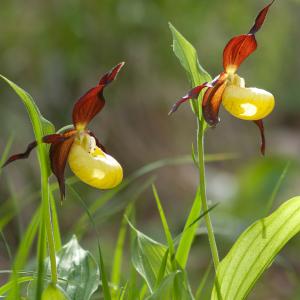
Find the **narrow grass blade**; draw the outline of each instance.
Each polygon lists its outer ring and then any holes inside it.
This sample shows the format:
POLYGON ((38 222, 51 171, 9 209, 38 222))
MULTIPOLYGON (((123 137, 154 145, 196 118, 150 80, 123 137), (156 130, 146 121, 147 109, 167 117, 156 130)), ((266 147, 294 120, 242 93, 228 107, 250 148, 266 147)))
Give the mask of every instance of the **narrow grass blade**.
POLYGON ((12 262, 12 254, 11 249, 4 234, 2 230, 0 230, 0 235, 2 239, 6 249, 9 259, 10 262, 12 262))
POLYGON ((286 177, 291 164, 290 160, 289 162, 287 162, 277 182, 269 199, 266 206, 265 215, 269 214, 273 206, 275 199, 282 184, 285 178, 286 177))
POLYGON ((11 134, 6 144, 3 152, 0 159, 0 176, 1 174, 3 169, 1 168, 7 159, 13 142, 14 138, 14 134, 11 134))
POLYGON ((206 270, 204 274, 196 291, 195 298, 195 300, 201 300, 202 294, 208 278, 210 273, 212 269, 213 264, 210 264, 206 270))
MULTIPOLYGON (((111 284, 114 286, 118 287, 120 283, 122 264, 124 245, 126 236, 127 228, 127 219, 123 216, 121 223, 114 254, 112 270, 111 275, 111 284)), ((131 213, 133 205, 133 203, 130 203, 125 210, 124 215, 128 217, 131 213)), ((117 299, 117 292, 113 290, 112 295, 112 299, 117 299)))
POLYGON ((161 220, 164 230, 166 239, 168 244, 168 248, 169 250, 171 263, 173 266, 173 271, 177 270, 176 269, 176 264, 174 260, 175 258, 175 252, 172 235, 171 234, 165 215, 159 196, 156 189, 155 185, 152 185, 153 194, 157 205, 161 220))
POLYGON ((156 283, 154 289, 157 289, 161 283, 164 277, 167 265, 169 254, 169 250, 168 248, 164 255, 162 260, 160 268, 158 274, 156 283))
POLYGON ((27 258, 38 229, 40 220, 40 211, 41 209, 39 208, 34 215, 24 234, 21 244, 19 246, 18 251, 15 258, 13 266, 13 272, 11 276, 10 277, 9 282, 11 282, 13 286, 8 295, 7 300, 12 300, 19 299, 18 273, 19 270, 23 269, 26 263, 27 258))
MULTIPOLYGON (((145 175, 163 167, 180 165, 189 164, 193 163, 193 159, 188 155, 184 155, 173 158, 168 158, 152 162, 142 167, 134 172, 130 175, 116 188, 107 192, 106 192, 97 199, 89 206, 89 211, 93 217, 101 207, 102 207, 109 201, 118 194, 124 190, 132 183, 136 180, 145 175)), ((215 154, 209 154, 205 156, 205 162, 215 162, 220 161, 237 159, 238 158, 237 154, 231 153, 219 153, 215 154)), ((81 228, 84 228, 88 220, 88 218, 84 213, 79 219, 74 230, 77 233, 81 231, 81 228)))
POLYGON ((191 247, 196 234, 196 232, 198 225, 199 224, 195 223, 191 226, 190 225, 196 220, 200 213, 201 209, 201 203, 200 192, 199 188, 198 188, 193 204, 186 222, 183 231, 176 254, 176 260, 180 266, 184 269, 186 265, 191 247), (189 228, 189 230, 186 229, 189 228))
MULTIPOLYGON (((8 282, 0 287, 0 296, 4 296, 7 293, 14 287, 14 283, 11 281, 8 282)), ((19 277, 17 280, 17 284, 20 285, 20 284, 29 282, 35 279, 34 278, 33 276, 25 276, 23 277, 19 277)))

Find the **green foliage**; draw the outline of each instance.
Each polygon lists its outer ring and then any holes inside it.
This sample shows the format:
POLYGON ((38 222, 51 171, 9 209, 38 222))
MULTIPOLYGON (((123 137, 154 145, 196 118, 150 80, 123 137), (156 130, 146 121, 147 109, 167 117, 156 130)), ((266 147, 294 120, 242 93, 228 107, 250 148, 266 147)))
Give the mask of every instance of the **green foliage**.
POLYGON ((173 39, 173 43, 172 47, 175 54, 179 60, 181 64, 186 71, 192 86, 194 87, 203 83, 207 81, 211 81, 211 78, 207 71, 200 65, 196 51, 192 44, 169 22, 169 26, 172 33, 173 39))
POLYGON ((282 205, 273 213, 269 216, 256 222, 252 225, 240 236, 227 255, 221 262, 218 269, 214 289, 212 295, 212 299, 225 300, 234 299, 238 300, 247 298, 246 297, 262 274, 272 263, 276 256, 286 243, 300 231, 300 197, 295 197, 286 202, 282 205))
POLYGON ((150 300, 158 300, 162 299, 177 300, 192 300, 194 299, 187 286, 186 287, 186 283, 183 271, 177 270, 179 271, 173 272, 171 273, 164 278, 159 287, 152 295, 145 299, 150 300))
MULTIPOLYGON (((132 248, 132 262, 137 272, 143 277, 146 282, 151 293, 154 291, 162 262, 165 254, 168 248, 164 245, 155 241, 136 229, 131 223, 130 225, 135 234, 135 242, 132 248)), ((168 261, 166 268, 166 274, 170 273, 172 269, 171 263, 168 261)))
POLYGON ((43 291, 42 296, 42 300, 69 300, 69 299, 60 288, 51 284, 49 284, 47 288, 43 291))
MULTIPOLYGON (((94 258, 89 251, 84 250, 79 244, 76 237, 74 235, 69 242, 62 247, 60 251, 57 252, 57 270, 59 279, 58 284, 59 288, 63 290, 69 300, 75 300, 90 299, 99 286, 100 279, 98 266, 94 258)), ((35 290, 34 285, 30 285, 28 292, 28 297, 33 300, 33 294, 35 290)), ((45 274, 51 274, 50 261, 49 263, 49 257, 46 262, 46 267, 45 274)), ((48 281, 49 285, 49 293, 53 291, 50 281, 48 281)))
POLYGON ((197 217, 198 217, 201 210, 201 202, 200 193, 199 189, 198 189, 190 212, 186 222, 185 225, 182 235, 180 239, 179 245, 177 249, 176 255, 176 259, 182 268, 185 268, 189 255, 190 250, 198 227, 198 223, 194 223, 191 227, 192 222, 194 222, 197 217))
MULTIPOLYGON (((173 51, 179 60, 181 64, 186 71, 192 87, 197 86, 205 82, 211 81, 211 77, 204 68, 200 65, 196 51, 192 44, 186 40, 184 36, 169 22, 169 26, 172 33, 173 39, 173 51)), ((191 100, 192 110, 197 113, 198 118, 201 118, 201 105, 199 100, 198 104, 191 100)), ((203 94, 201 91, 199 99, 203 94)))
MULTIPOLYGON (((52 265, 52 280, 56 281, 55 254, 55 247, 53 237, 50 212, 49 191, 49 185, 48 178, 51 174, 50 169, 50 162, 47 154, 48 152, 46 146, 42 143, 42 139, 45 134, 54 133, 54 127, 51 122, 50 122, 43 117, 33 99, 27 92, 5 77, 1 75, 0 76, 13 90, 19 97, 25 106, 31 121, 35 137, 38 143, 37 149, 41 175, 41 192, 42 204, 39 213, 41 214, 40 221, 40 228, 38 238, 38 255, 37 259, 38 265, 38 273, 36 294, 36 298, 40 299, 43 286, 43 261, 46 255, 46 239, 48 238, 49 251, 52 265)), ((15 287, 10 295, 8 299, 13 299, 19 294, 18 285, 15 285, 15 287)), ((18 279, 18 274, 16 273, 13 279, 15 281, 18 279)), ((52 206, 52 211, 54 211, 56 207, 52 206)), ((59 235, 59 230, 55 232, 59 235)), ((55 219, 56 213, 53 214, 55 219)), ((58 225, 57 220, 55 225, 58 225)))

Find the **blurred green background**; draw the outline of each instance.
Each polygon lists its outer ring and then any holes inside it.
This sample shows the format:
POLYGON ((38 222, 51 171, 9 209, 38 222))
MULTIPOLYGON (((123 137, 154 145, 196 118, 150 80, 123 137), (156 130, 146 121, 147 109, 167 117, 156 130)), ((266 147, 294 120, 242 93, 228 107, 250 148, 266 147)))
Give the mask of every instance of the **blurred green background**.
MULTIPOLYGON (((187 104, 171 117, 166 116, 172 104, 190 88, 186 75, 171 50, 172 39, 168 26, 169 21, 196 47, 201 65, 214 77, 221 71, 223 47, 231 37, 248 31, 257 13, 268 1, 209 0, 107 0, 89 1, 71 0, 29 1, 0 0, 0 72, 21 86, 33 96, 43 115, 54 123, 57 129, 70 123, 73 103, 85 92, 96 83, 100 76, 120 61, 127 62, 116 81, 105 91, 107 102, 105 109, 94 120, 90 126, 108 150, 123 165, 126 176, 147 163, 164 158, 190 154, 196 126, 195 119, 187 104)), ((240 68, 239 75, 246 79, 246 85, 263 88, 272 92, 276 99, 276 109, 265 121, 267 141, 267 155, 263 159, 259 153, 259 136, 257 128, 251 123, 232 118, 221 108, 221 123, 214 129, 207 130, 206 153, 236 153, 239 159, 207 164, 208 196, 212 203, 220 203, 212 214, 222 258, 237 237, 248 225, 265 214, 268 200, 287 162, 292 162, 277 196, 273 207, 299 193, 300 111, 299 87, 300 79, 300 33, 299 28, 300 0, 275 1, 262 30, 257 35, 259 48, 240 68)), ((27 161, 20 161, 5 169, 0 179, 0 204, 7 204, 21 213, 5 228, 4 233, 14 255, 25 227, 38 203, 36 199, 27 204, 28 196, 39 188, 39 173, 35 154, 27 161)), ((197 171, 192 164, 162 168, 154 172, 156 184, 165 208, 174 236, 180 232, 191 205, 197 185, 197 171)), ((300 242, 297 236, 284 250, 279 258, 255 288, 249 299, 299 299, 300 269, 299 252, 300 242)), ((0 154, 13 133, 14 140, 11 152, 23 151, 33 136, 29 120, 22 104, 4 83, 0 81, 0 154)), ((138 188, 148 177, 144 177, 107 204, 96 215, 107 265, 111 265, 111 252, 114 247, 122 210, 135 195, 138 188)), ((154 238, 163 242, 163 232, 150 188, 137 197, 137 228, 154 238)), ((191 284, 196 286, 210 261, 209 249, 204 230, 200 229, 189 262, 191 284)), ((64 240, 67 241, 73 231, 74 222, 84 211, 69 191, 64 205, 58 208, 64 240)), ((74 187, 88 204, 101 196, 101 192, 79 183, 74 187)), ((0 240, 0 269, 9 269, 10 261, 4 243, 0 240)), ((82 246, 94 250, 96 241, 92 230, 88 229, 83 237, 82 246)), ((131 262, 125 259, 125 268, 131 262)), ((67 168, 66 177, 72 175, 67 168)))

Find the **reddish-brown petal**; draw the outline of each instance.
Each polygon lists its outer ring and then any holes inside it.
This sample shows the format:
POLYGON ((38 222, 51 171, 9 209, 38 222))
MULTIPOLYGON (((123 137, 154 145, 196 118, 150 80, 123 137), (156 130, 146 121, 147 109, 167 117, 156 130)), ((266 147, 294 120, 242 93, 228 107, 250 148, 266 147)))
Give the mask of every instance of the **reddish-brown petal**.
POLYGON ((219 80, 214 87, 210 88, 205 92, 202 103, 202 113, 205 120, 210 126, 216 126, 219 121, 219 116, 218 118, 219 110, 220 106, 222 102, 222 95, 226 86, 227 82, 226 80, 219 80))
POLYGON ((2 167, 4 167, 10 163, 16 160, 23 159, 24 159, 28 158, 32 150, 37 146, 37 142, 35 140, 28 145, 26 150, 25 152, 13 155, 7 159, 5 163, 4 163, 2 167))
POLYGON ((175 103, 172 107, 169 113, 169 115, 170 115, 176 111, 179 107, 179 106, 189 100, 193 99, 197 99, 200 93, 204 88, 212 86, 211 85, 211 83, 208 83, 206 82, 196 87, 191 90, 184 96, 175 103))
POLYGON ((260 29, 264 22, 267 14, 270 7, 274 2, 276 0, 272 0, 269 5, 262 9, 256 18, 255 22, 253 26, 250 30, 249 32, 250 34, 254 34, 260 29))
POLYGON ((240 65, 249 55, 255 51, 257 47, 257 43, 255 37, 255 33, 260 29, 264 22, 266 16, 271 5, 273 4, 274 0, 272 2, 261 10, 256 18, 255 22, 248 34, 240 35, 235 37, 231 39, 225 47, 223 53, 223 66, 225 71, 229 73, 233 73, 237 70, 240 65))
POLYGON ((78 129, 84 129, 87 125, 102 109, 105 104, 105 100, 103 96, 103 91, 106 86, 114 80, 122 67, 123 67, 124 63, 122 62, 116 66, 109 72, 107 73, 100 79, 99 84, 91 89, 78 100, 74 105, 72 117, 74 126, 78 129))
POLYGON ((254 122, 258 127, 260 131, 261 139, 261 148, 260 146, 261 154, 264 155, 265 155, 265 147, 266 145, 264 131, 264 127, 263 120, 256 120, 258 121, 254 121, 254 122))
POLYGON ((247 35, 243 35, 237 36, 231 39, 226 46, 223 52, 223 62, 224 70, 229 73, 233 73, 237 70, 240 65, 249 55, 255 51, 257 47, 257 43, 254 34, 245 34, 247 35))
POLYGON ((63 200, 65 196, 65 187, 64 172, 69 153, 72 145, 74 141, 75 136, 74 135, 61 142, 55 142, 51 144, 50 151, 50 155, 51 167, 52 171, 57 178, 60 190, 61 198, 61 200, 63 200))

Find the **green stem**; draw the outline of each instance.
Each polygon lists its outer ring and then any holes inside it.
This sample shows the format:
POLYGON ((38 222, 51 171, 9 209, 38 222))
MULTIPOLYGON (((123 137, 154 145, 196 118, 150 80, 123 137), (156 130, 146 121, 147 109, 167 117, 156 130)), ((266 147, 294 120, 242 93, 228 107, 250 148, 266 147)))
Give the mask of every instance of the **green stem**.
MULTIPOLYGON (((202 117, 200 121, 197 117, 197 135, 198 157, 199 180, 201 200, 202 202, 202 207, 203 211, 208 211, 207 199, 206 194, 205 172, 204 153, 204 140, 205 122, 202 117)), ((218 251, 211 221, 209 212, 205 216, 205 220, 208 236, 210 247, 214 265, 215 271, 216 271, 219 264, 219 258, 218 251)))
POLYGON ((51 273, 52 285, 56 285, 57 281, 57 277, 56 256, 56 252, 54 238, 53 233, 53 229, 51 217, 51 209, 49 195, 49 183, 47 178, 47 189, 48 193, 47 196, 44 210, 45 218, 45 224, 47 236, 48 245, 50 261, 51 269, 51 273))
MULTIPOLYGON (((53 230, 51 218, 51 210, 49 194, 49 184, 48 177, 49 177, 47 165, 47 159, 46 155, 47 152, 44 145, 41 142, 38 146, 38 151, 41 173, 41 185, 42 207, 42 211, 41 230, 45 230, 46 235, 48 243, 48 250, 50 259, 51 273, 51 280, 53 285, 56 285, 57 281, 56 253, 55 248, 55 244, 53 234, 53 230)), ((39 289, 40 285, 37 284, 38 289, 37 294, 38 296, 40 292, 39 289)), ((37 258, 40 260, 44 254, 40 253, 41 257, 37 258)), ((43 272, 42 267, 40 264, 41 272, 43 272)))

